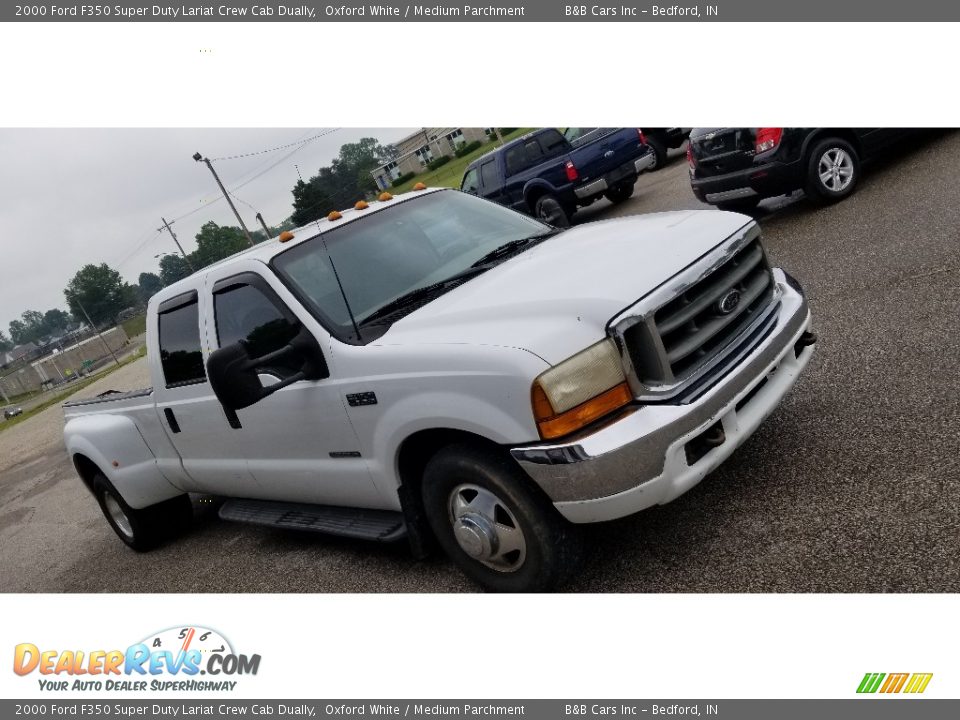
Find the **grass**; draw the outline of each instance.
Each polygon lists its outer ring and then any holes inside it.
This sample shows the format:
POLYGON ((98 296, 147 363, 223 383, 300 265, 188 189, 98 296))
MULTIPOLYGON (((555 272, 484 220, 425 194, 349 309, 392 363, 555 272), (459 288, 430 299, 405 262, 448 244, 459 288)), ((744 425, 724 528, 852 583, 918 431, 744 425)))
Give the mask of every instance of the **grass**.
MULTIPOLYGON (((487 142, 474 151, 461 158, 451 156, 450 162, 434 171, 428 171, 418 175, 397 187, 392 187, 387 190, 394 194, 398 194, 409 191, 415 183, 422 182, 429 187, 450 187, 459 188, 466 167, 475 159, 493 150, 498 146, 496 142, 487 142)), ((503 141, 507 142, 532 130, 532 128, 520 128, 503 136, 503 141)))
POLYGON ((144 357, 146 353, 145 346, 118 365, 115 364, 95 375, 89 376, 73 384, 67 389, 53 396, 46 401, 19 416, 0 423, 0 433, 25 421, 56 404, 57 404, 93 383, 109 375, 115 371, 144 357))
POLYGON ((128 338, 134 338, 146 332, 146 314, 142 314, 134 317, 122 322, 121 326, 128 338))

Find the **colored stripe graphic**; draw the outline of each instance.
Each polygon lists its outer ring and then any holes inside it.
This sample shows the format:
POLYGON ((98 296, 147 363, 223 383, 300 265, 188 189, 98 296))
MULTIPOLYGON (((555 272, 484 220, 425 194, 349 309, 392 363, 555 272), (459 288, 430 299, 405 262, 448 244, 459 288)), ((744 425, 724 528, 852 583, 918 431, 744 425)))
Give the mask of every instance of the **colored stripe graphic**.
POLYGON ((885 673, 866 673, 856 692, 859 693, 875 693, 879 687, 881 682, 885 678, 885 673))
POLYGON ((881 693, 899 693, 906 682, 910 674, 908 673, 891 673, 887 678, 880 690, 881 693))
POLYGON ((892 673, 888 675, 881 673, 871 673, 867 672, 864 676, 856 691, 860 694, 870 694, 879 692, 883 694, 892 694, 901 693, 918 694, 923 693, 933 677, 933 673, 892 673))
POLYGON ((904 693, 923 693, 932 678, 933 674, 931 673, 916 673, 912 675, 904 693))

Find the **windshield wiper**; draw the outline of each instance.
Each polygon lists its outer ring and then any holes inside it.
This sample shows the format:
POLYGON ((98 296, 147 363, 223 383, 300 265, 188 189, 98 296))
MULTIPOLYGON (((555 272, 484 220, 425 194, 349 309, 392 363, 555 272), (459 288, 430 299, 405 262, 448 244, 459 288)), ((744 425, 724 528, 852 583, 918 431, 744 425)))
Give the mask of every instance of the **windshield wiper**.
POLYGON ((475 262, 471 267, 476 268, 486 266, 495 261, 508 256, 521 249, 548 238, 560 232, 560 229, 554 229, 547 232, 510 241, 488 253, 475 262))
POLYGON ((483 266, 477 266, 468 268, 436 283, 412 290, 391 301, 360 321, 360 325, 366 325, 390 315, 404 308, 414 304, 438 292, 468 279, 485 271, 490 268, 483 266))

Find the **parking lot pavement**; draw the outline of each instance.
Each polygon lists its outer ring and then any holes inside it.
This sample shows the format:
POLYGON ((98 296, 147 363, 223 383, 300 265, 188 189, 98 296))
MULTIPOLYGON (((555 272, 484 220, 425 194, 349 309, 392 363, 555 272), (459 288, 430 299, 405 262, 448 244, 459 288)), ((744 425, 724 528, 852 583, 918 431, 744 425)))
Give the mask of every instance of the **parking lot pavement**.
MULTIPOLYGON (((807 290, 821 343, 807 371, 781 406, 722 467, 677 501, 620 521, 589 528, 590 550, 584 571, 569 589, 576 591, 733 592, 955 592, 960 590, 960 335, 960 243, 960 190, 954 176, 960 164, 960 131, 922 135, 913 147, 873 165, 853 198, 821 209, 798 197, 765 202, 758 213, 770 259, 799 278, 807 290)), ((197 504, 197 526, 189 536, 147 555, 136 555, 115 538, 64 457, 54 408, 30 420, 0 436, 0 573, 5 591, 276 592, 474 590, 444 558, 414 562, 403 549, 219 522, 212 504, 197 504)), ((702 207, 689 190, 685 160, 677 153, 662 171, 640 177, 634 198, 615 208, 604 200, 580 213, 577 223, 642 212, 702 207)))

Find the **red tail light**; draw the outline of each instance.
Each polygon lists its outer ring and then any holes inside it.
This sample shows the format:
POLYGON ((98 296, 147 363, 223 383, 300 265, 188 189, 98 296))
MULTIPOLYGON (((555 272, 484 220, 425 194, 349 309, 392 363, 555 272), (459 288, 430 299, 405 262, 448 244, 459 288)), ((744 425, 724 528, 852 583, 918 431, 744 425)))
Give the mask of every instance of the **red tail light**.
POLYGON ((578 179, 579 175, 578 171, 572 161, 567 161, 565 166, 566 176, 568 181, 572 182, 578 179))
POLYGON ((755 144, 755 151, 757 154, 771 150, 777 147, 781 140, 783 128, 758 128, 756 133, 755 144))
POLYGON ((638 129, 638 133, 640 142, 643 144, 647 144, 647 140, 642 130, 643 129, 638 129))
POLYGON ((688 142, 686 153, 686 157, 689 165, 691 169, 696 169, 696 163, 692 152, 692 148, 688 142))

